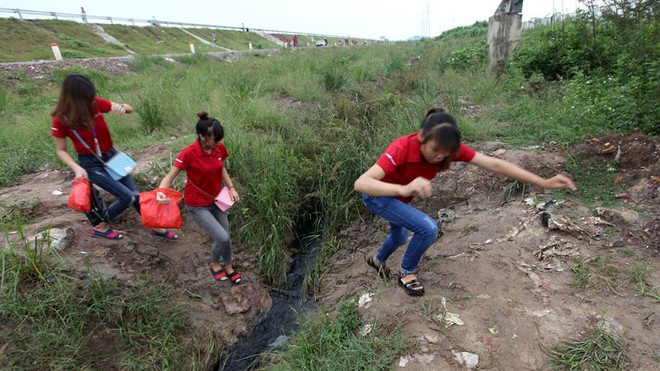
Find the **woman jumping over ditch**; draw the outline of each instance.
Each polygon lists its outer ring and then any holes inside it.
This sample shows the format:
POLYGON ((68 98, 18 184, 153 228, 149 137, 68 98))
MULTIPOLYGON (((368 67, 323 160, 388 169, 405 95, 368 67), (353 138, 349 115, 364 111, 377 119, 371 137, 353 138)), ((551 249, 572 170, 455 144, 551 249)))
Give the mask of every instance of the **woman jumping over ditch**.
POLYGON ((361 193, 365 205, 373 213, 389 222, 390 233, 375 256, 367 255, 367 263, 383 276, 389 277, 389 269, 386 264, 387 260, 396 249, 406 243, 409 230, 413 234, 402 260, 398 276, 398 283, 409 296, 420 296, 424 294, 424 287, 416 275, 419 261, 436 237, 438 232, 438 226, 434 219, 409 204, 415 196, 428 197, 432 194, 431 180, 440 172, 448 170, 453 161, 467 162, 494 173, 547 189, 577 189, 570 178, 560 175, 545 179, 504 160, 491 157, 477 152, 461 142, 461 136, 455 119, 441 109, 435 108, 428 112, 419 131, 396 139, 390 144, 374 165, 359 177, 354 184, 355 190, 361 193))

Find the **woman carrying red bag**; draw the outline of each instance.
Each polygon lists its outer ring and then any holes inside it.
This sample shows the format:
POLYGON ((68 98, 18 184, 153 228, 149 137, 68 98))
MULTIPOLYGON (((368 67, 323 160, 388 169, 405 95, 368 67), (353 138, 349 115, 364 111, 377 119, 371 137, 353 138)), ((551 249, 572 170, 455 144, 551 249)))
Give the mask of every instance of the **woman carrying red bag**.
MULTIPOLYGON (((230 280, 232 284, 240 284, 242 280, 241 274, 235 271, 232 266, 232 250, 227 212, 220 210, 214 201, 224 183, 229 189, 232 202, 238 202, 240 198, 236 190, 224 164, 229 154, 221 141, 224 136, 224 131, 219 121, 204 112, 198 114, 199 119, 196 125, 197 140, 182 150, 175 160, 171 169, 161 182, 159 188, 170 188, 174 180, 182 171, 186 171, 187 179, 184 191, 184 202, 194 221, 212 237, 211 258, 209 269, 215 280, 220 281, 230 280)), ((157 201, 165 205, 171 200, 162 192, 157 192, 157 201)))
MULTIPOLYGON (((52 113, 51 134, 54 138, 56 154, 74 173, 76 178, 86 178, 117 198, 107 207, 108 219, 96 222, 89 231, 89 236, 110 239, 122 239, 122 234, 111 228, 110 224, 113 219, 132 205, 139 214, 139 190, 131 175, 115 181, 107 171, 104 164, 118 152, 114 148, 111 135, 103 114, 109 112, 117 114, 132 113, 134 108, 127 104, 119 104, 96 96, 95 86, 87 77, 80 75, 69 75, 64 79, 58 103, 52 113), (77 163, 67 150, 67 138, 70 139, 78 156, 77 163)), ((169 239, 175 239, 179 236, 174 232, 163 229, 152 229, 152 235, 169 239)))

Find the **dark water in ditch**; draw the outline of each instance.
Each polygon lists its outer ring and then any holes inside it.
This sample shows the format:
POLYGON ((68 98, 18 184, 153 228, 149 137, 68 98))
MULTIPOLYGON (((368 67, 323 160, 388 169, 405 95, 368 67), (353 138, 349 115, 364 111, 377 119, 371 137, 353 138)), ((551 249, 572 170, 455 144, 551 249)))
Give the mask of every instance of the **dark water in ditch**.
POLYGON ((293 260, 288 271, 285 284, 279 288, 271 290, 272 306, 270 310, 258 319, 255 325, 244 334, 239 337, 237 342, 225 352, 213 371, 241 371, 259 368, 259 355, 286 341, 291 334, 299 329, 298 318, 308 312, 316 310, 316 305, 311 298, 302 296, 302 286, 303 280, 317 256, 322 244, 322 236, 319 230, 315 229, 313 221, 308 221, 292 247, 297 251, 293 256, 293 260))

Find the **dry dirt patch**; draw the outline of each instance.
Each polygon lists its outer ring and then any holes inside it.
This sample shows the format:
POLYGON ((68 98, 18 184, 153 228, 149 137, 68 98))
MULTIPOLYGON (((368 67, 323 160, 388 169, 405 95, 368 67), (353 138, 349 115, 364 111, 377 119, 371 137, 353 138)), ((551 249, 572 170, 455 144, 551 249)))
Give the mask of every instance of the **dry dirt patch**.
MULTIPOLYGON (((581 157, 591 156, 591 161, 612 161, 601 152, 604 143, 614 143, 622 149, 619 155, 620 183, 633 186, 644 185, 644 190, 618 208, 636 210, 642 217, 632 224, 591 226, 600 234, 595 238, 550 229, 542 224, 538 205, 551 199, 549 193, 533 190, 533 202, 526 203, 520 197, 501 206, 500 193, 507 180, 491 176, 473 167, 461 165, 434 180, 434 197, 413 202, 431 216, 449 208, 456 218, 444 227, 444 235, 431 246, 420 265, 419 275, 427 289, 423 298, 410 298, 397 286, 394 276, 388 281, 381 281, 363 259, 366 255, 375 253, 387 234, 387 223, 371 216, 342 230, 340 255, 331 262, 318 299, 324 306, 332 308, 344 297, 372 293, 371 301, 361 311, 370 322, 384 325, 401 324, 404 332, 416 339, 420 345, 418 353, 408 355, 393 367, 417 370, 464 370, 457 360, 457 354, 468 352, 479 356, 478 368, 493 370, 533 370, 543 368, 545 358, 540 347, 578 338, 592 329, 601 329, 626 339, 632 370, 651 370, 660 366, 660 339, 654 319, 658 317, 658 300, 639 295, 639 289, 625 272, 640 262, 655 269, 645 280, 646 288, 660 288, 660 262, 658 258, 658 195, 657 140, 635 134, 631 136, 611 135, 594 139, 576 149, 581 157), (616 281, 596 280, 584 289, 576 288, 571 268, 580 261, 595 267, 594 275, 606 275, 599 269, 618 270, 616 281), (439 317, 445 311, 457 314, 464 324, 447 327, 439 317), (556 255, 539 260, 550 248, 556 255)), ((514 162, 547 176, 561 171, 564 158, 560 153, 506 150, 498 143, 485 143, 480 150, 514 162)), ((548 209, 555 216, 565 216, 576 222, 596 215, 595 206, 566 202, 548 209)), ((388 262, 395 269, 400 264, 404 249, 400 249, 388 262)))

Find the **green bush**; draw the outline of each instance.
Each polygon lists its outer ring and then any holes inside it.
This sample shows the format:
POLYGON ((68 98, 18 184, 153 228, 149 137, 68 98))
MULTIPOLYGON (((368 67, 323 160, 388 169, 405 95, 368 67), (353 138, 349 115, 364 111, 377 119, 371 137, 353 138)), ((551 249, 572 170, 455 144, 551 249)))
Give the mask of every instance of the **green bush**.
POLYGON ((482 40, 453 52, 449 56, 445 61, 445 65, 458 70, 464 70, 476 66, 484 64, 487 60, 488 56, 488 44, 482 40))

